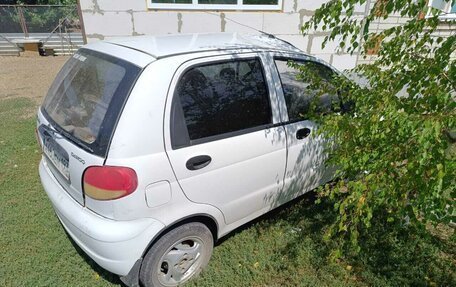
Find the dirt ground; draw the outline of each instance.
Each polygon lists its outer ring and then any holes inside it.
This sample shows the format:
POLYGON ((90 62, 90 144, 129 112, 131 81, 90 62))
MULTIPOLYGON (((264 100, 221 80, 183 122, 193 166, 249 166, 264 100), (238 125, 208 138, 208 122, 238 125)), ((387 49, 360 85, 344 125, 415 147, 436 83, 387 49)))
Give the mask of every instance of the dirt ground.
POLYGON ((45 57, 41 57, 38 55, 24 55, 19 57, 0 57, 0 100, 8 98, 19 97, 24 97, 33 99, 38 104, 40 104, 47 92, 53 80, 58 72, 69 57, 67 56, 45 57))

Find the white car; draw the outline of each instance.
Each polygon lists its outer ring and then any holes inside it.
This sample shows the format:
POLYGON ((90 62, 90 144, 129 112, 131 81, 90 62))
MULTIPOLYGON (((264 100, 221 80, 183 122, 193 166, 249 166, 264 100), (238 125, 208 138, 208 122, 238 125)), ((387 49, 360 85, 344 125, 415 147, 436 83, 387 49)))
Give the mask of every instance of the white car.
MULTIPOLYGON (((67 62, 56 78, 38 112, 37 131, 43 154, 39 167, 41 181, 61 223, 72 238, 101 267, 120 276, 127 285, 138 286, 139 282, 145 286, 178 286, 198 274, 208 263, 215 241, 236 228, 329 180, 332 172, 324 168, 324 156, 321 136, 312 136, 317 125, 305 117, 311 100, 318 92, 302 79, 296 80, 297 71, 286 63, 290 60, 313 71, 324 81, 329 82, 334 71, 332 67, 308 55, 286 42, 267 35, 242 35, 234 33, 217 33, 125 38, 85 45, 67 62)), ((319 100, 322 110, 327 110, 336 96, 325 94, 319 100)))

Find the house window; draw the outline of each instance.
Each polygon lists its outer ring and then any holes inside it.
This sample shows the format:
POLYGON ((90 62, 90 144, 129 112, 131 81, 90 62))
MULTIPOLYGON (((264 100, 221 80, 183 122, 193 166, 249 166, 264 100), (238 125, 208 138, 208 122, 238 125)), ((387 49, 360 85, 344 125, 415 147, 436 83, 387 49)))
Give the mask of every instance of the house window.
POLYGON ((430 0, 428 4, 429 6, 442 11, 439 17, 440 19, 445 20, 456 19, 456 2, 453 2, 453 0, 430 0))
POLYGON ((282 0, 147 0, 147 5, 149 9, 161 9, 184 10, 282 10, 282 0))

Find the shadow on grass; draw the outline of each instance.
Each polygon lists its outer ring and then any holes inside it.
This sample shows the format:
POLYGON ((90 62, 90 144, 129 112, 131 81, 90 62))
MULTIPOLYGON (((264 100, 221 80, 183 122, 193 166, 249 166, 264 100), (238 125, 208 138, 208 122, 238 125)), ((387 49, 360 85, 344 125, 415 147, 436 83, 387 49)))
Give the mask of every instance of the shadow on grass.
MULTIPOLYGON (((444 238, 438 234, 438 230, 430 234, 428 229, 409 226, 403 226, 398 229, 387 223, 386 216, 378 215, 373 220, 372 227, 361 231, 359 240, 361 251, 356 254, 348 252, 339 262, 342 266, 350 266, 350 272, 357 282, 368 285, 383 286, 456 286, 456 244, 453 227, 445 230, 450 234, 444 238)), ((323 240, 324 232, 337 217, 331 204, 326 201, 315 205, 315 193, 310 192, 240 228, 222 239, 218 244, 220 244, 246 229, 253 228, 264 233, 272 226, 283 223, 292 227, 297 236, 293 236, 288 242, 285 247, 278 250, 278 256, 287 258, 287 264, 296 266, 302 263, 303 252, 310 252, 306 258, 310 258, 316 269, 325 268, 328 264, 329 256, 336 246, 336 242, 323 240)))
POLYGON ((305 214, 294 214, 297 207, 301 208, 301 205, 314 205, 315 197, 315 192, 309 192, 280 206, 257 218, 237 228, 223 237, 218 240, 215 244, 215 246, 218 246, 224 243, 224 242, 248 229, 252 228, 256 226, 260 226, 264 227, 276 223, 277 221, 287 219, 291 223, 296 223, 301 219, 305 217, 305 214), (289 217, 293 212, 293 217, 289 217))
MULTIPOLYGON (((351 283, 372 286, 456 286, 456 247, 454 236, 444 239, 440 236, 433 235, 425 230, 406 226, 399 230, 391 228, 385 224, 385 219, 378 215, 370 229, 362 232, 360 238, 361 251, 357 254, 348 254, 337 263, 343 267, 350 266, 351 283)), ((331 204, 324 201, 319 204, 315 204, 315 193, 310 192, 246 224, 219 240, 215 246, 219 246, 247 229, 253 230, 257 236, 267 233, 269 229, 280 225, 292 230, 294 235, 290 237, 285 246, 278 249, 273 261, 279 262, 279 258, 286 258, 286 264, 278 267, 284 269, 278 272, 285 272, 292 266, 301 266, 304 259, 310 261, 315 271, 321 276, 334 275, 342 280, 345 276, 332 266, 328 258, 335 247, 335 242, 322 240, 325 231, 335 219, 336 215, 331 204)), ((77 252, 102 278, 113 284, 124 286, 117 275, 108 272, 96 264, 67 234, 77 252)))
MULTIPOLYGON (((402 286, 456 286, 456 267, 455 260, 456 256, 454 240, 443 240, 434 234, 431 234, 428 229, 409 226, 404 226, 400 229, 395 229, 386 225, 386 219, 379 216, 375 221, 372 228, 363 232, 360 238, 361 249, 361 253, 348 257, 351 261, 355 262, 359 269, 361 275, 368 281, 376 285, 382 285, 382 283, 387 282, 402 286)), ((454 233, 454 230, 449 231, 454 233)))
POLYGON ((112 273, 106 270, 101 267, 82 250, 71 237, 66 231, 62 225, 62 228, 65 232, 65 234, 75 249, 76 251, 93 270, 105 280, 113 284, 120 286, 126 286, 126 285, 122 283, 118 275, 112 273))

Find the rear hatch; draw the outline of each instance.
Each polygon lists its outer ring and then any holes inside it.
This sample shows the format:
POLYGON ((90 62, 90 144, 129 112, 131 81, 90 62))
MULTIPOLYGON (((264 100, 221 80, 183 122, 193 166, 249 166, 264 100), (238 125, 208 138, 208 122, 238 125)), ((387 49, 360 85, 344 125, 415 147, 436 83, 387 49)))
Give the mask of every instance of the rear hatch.
POLYGON ((80 49, 64 66, 57 76, 48 93, 38 113, 38 135, 43 151, 45 165, 64 189, 80 204, 84 204, 82 181, 85 169, 90 166, 100 166, 104 164, 108 149, 118 118, 132 88, 141 71, 139 67, 131 63, 109 55, 88 49, 80 49))

